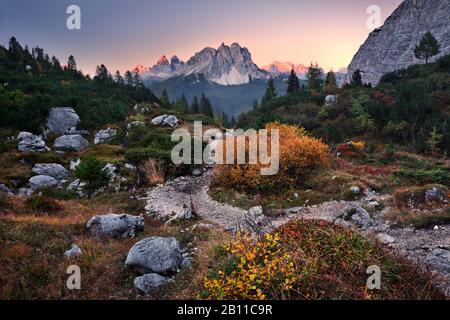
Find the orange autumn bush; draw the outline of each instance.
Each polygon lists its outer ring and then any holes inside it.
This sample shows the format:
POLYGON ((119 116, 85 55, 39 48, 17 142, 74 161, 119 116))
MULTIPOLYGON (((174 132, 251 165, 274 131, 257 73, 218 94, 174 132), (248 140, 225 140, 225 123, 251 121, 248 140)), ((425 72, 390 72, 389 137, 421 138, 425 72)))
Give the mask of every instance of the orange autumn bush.
MULTIPOLYGON (((266 125, 269 137, 272 129, 279 129, 279 170, 277 174, 273 175, 261 175, 261 168, 268 167, 268 165, 256 164, 230 165, 223 164, 216 167, 214 178, 214 183, 220 186, 237 188, 243 191, 273 191, 280 190, 301 184, 309 176, 315 173, 318 169, 330 166, 330 148, 320 140, 307 135, 305 130, 301 127, 274 122, 266 125)), ((249 142, 247 138, 246 143, 246 159, 248 159, 249 142)), ((268 151, 271 155, 270 137, 268 138, 268 151)))

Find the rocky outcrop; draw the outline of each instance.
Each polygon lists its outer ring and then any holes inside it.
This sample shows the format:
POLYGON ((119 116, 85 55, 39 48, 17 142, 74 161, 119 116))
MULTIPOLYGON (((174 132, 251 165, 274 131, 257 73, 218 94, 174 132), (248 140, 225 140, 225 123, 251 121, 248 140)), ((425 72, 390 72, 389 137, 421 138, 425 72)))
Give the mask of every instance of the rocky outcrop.
POLYGON ((13 194, 11 190, 5 185, 4 184, 0 184, 0 194, 4 194, 8 196, 12 196, 13 194))
POLYGON ((86 148, 89 144, 89 142, 84 138, 80 135, 63 135, 55 140, 54 145, 54 146, 57 150, 68 151, 74 150, 76 151, 80 151, 86 148))
POLYGON ((116 136, 117 132, 117 130, 116 129, 108 128, 107 129, 103 129, 96 133, 95 136, 94 140, 94 144, 99 144, 109 140, 116 136))
POLYGON ((41 136, 35 135, 31 133, 27 132, 22 132, 18 135, 17 139, 19 140, 18 149, 20 151, 25 152, 42 153, 46 152, 50 150, 46 145, 44 140, 43 140, 41 136))
POLYGON ((135 237, 137 232, 144 229, 144 218, 141 216, 134 216, 126 214, 107 214, 105 215, 98 215, 91 218, 86 224, 86 228, 89 233, 94 236, 98 236, 120 238, 130 238, 135 237))
POLYGON ((80 118, 73 108, 67 107, 61 107, 57 108, 51 108, 47 121, 47 125, 48 131, 61 135, 66 133, 66 131, 72 128, 77 127, 80 122, 80 118))
POLYGON ((179 121, 178 120, 176 116, 172 115, 163 115, 156 117, 151 120, 151 123, 154 125, 162 126, 175 127, 177 126, 179 121))
POLYGON ((29 183, 31 187, 33 190, 45 188, 52 188, 58 186, 59 182, 54 178, 46 175, 38 175, 31 178, 30 177, 29 183))
POLYGON ((359 68, 362 72, 362 76, 363 82, 376 85, 384 74, 423 62, 416 59, 413 51, 423 35, 427 32, 431 32, 441 45, 440 52, 435 58, 450 53, 450 0, 405 0, 400 5, 386 21, 382 27, 374 30, 353 58, 348 68, 347 81, 350 81, 353 72, 359 68))
POLYGON ((69 173, 67 169, 65 169, 62 165, 54 163, 48 163, 46 164, 35 164, 35 165, 32 170, 34 174, 40 175, 44 175, 52 177, 57 180, 60 181, 67 179, 69 177, 69 173))
POLYGON ((137 242, 130 250, 126 259, 125 264, 126 267, 140 274, 157 273, 161 275, 166 275, 176 273, 181 265, 182 261, 182 256, 178 241, 174 238, 150 237, 137 242))
POLYGON ((153 292, 159 287, 167 284, 173 282, 173 280, 155 273, 149 273, 151 274, 146 274, 142 276, 135 278, 134 283, 135 288, 139 291, 145 294, 149 294, 153 292))
POLYGON ((76 244, 74 244, 76 243, 72 244, 71 248, 64 253, 65 258, 70 259, 76 258, 82 255, 82 251, 80 247, 76 244))

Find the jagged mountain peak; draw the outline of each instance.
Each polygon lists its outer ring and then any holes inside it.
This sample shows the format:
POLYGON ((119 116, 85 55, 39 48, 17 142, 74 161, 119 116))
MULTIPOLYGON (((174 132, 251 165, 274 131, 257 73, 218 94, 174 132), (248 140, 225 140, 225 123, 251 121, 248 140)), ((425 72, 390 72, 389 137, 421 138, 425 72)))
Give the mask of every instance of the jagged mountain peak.
POLYGON ((422 36, 427 32, 431 32, 441 45, 440 54, 433 58, 436 59, 446 54, 450 53, 450 0, 404 0, 385 22, 383 26, 374 30, 360 48, 353 58, 348 68, 347 81, 349 81, 354 71, 358 69, 362 72, 362 77, 364 82, 376 85, 384 74, 397 70, 402 69, 414 64, 422 63, 424 62, 415 58, 414 51, 414 47, 419 43, 422 36))

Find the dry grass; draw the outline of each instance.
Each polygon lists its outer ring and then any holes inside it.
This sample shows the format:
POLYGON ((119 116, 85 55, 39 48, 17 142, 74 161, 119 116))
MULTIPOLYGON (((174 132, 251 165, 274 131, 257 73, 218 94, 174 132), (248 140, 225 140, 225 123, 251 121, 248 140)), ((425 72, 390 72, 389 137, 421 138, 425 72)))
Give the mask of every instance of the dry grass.
POLYGON ((143 172, 146 179, 147 183, 151 186, 159 184, 164 183, 165 179, 165 173, 163 164, 159 161, 152 159, 150 159, 146 161, 140 166, 140 170, 143 172))

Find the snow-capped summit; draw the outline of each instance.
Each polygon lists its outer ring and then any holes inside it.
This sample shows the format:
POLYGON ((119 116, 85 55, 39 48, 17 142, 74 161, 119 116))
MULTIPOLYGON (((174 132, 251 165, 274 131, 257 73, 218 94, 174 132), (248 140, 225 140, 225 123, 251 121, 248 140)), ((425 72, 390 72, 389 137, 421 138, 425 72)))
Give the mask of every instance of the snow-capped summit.
POLYGON ((302 64, 296 64, 289 62, 283 62, 275 61, 270 64, 262 67, 262 69, 267 71, 274 75, 286 74, 291 72, 293 68, 299 78, 305 78, 308 69, 309 68, 302 64))
POLYGON ((252 61, 250 51, 246 48, 241 47, 238 43, 234 43, 230 46, 223 44, 217 49, 207 47, 197 53, 185 63, 176 56, 171 57, 170 62, 163 55, 147 74, 147 78, 153 81, 162 81, 169 78, 177 76, 202 75, 206 79, 212 82, 222 85, 235 85, 246 84, 252 79, 258 79, 267 78, 269 74, 264 70, 259 69, 257 65, 252 61))

